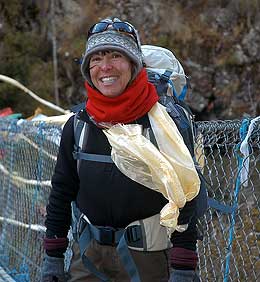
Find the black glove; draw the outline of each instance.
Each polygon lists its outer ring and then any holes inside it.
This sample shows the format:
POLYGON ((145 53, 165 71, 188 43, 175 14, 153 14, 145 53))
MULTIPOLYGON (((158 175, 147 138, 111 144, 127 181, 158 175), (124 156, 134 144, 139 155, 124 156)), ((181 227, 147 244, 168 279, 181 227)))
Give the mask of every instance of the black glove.
POLYGON ((173 269, 170 276, 169 282, 199 282, 201 281, 197 273, 193 270, 177 270, 173 269))
POLYGON ((66 282, 67 280, 67 278, 64 271, 64 258, 51 257, 47 255, 45 255, 42 266, 41 279, 40 281, 43 282, 66 282))

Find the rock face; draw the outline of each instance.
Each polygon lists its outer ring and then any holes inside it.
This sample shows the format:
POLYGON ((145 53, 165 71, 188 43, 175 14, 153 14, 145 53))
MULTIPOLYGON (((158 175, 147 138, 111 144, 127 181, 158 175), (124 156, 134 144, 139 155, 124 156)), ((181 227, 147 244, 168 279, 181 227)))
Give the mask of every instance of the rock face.
MULTIPOLYGON (((0 4, 0 56, 4 58, 0 67, 0 73, 5 74, 17 79, 44 97, 53 100, 53 43, 56 43, 56 51, 58 63, 58 87, 61 104, 67 108, 84 98, 85 93, 79 67, 74 61, 75 57, 79 58, 84 51, 87 31, 90 26, 98 20, 110 16, 115 16, 133 23, 138 28, 143 44, 155 44, 171 49, 182 64, 189 79, 192 89, 187 101, 196 114, 197 120, 224 119, 241 118, 246 115, 255 116, 260 114, 260 0, 248 1, 237 0, 207 1, 200 0, 196 1, 116 0, 91 0, 87 1, 79 0, 20 1, 16 0, 9 4, 0 4), (8 59, 10 49, 19 59, 8 59), (15 68, 9 66, 20 62, 21 66, 15 68), (11 34, 18 35, 12 38, 11 34)), ((0 94, 7 90, 0 85, 0 94)), ((0 105, 4 105, 4 101, 0 101, 0 105)))

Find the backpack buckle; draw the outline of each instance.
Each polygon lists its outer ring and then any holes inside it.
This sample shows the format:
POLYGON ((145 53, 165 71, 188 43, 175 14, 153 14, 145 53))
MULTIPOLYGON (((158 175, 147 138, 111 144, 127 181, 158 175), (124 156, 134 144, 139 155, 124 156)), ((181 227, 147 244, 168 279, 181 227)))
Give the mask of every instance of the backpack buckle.
POLYGON ((102 245, 108 245, 112 246, 116 244, 115 239, 115 230, 111 227, 98 227, 99 231, 99 233, 97 237, 95 239, 102 245))
POLYGON ((160 76, 160 80, 165 81, 163 82, 168 82, 170 79, 170 77, 172 73, 172 71, 167 70, 162 74, 160 76))
POLYGON ((74 149, 72 153, 73 159, 75 160, 79 159, 79 153, 81 149, 80 147, 75 144, 74 145, 74 149))
POLYGON ((125 232, 126 239, 128 246, 138 248, 143 248, 143 239, 141 227, 140 225, 131 225, 126 228, 126 234, 125 232))

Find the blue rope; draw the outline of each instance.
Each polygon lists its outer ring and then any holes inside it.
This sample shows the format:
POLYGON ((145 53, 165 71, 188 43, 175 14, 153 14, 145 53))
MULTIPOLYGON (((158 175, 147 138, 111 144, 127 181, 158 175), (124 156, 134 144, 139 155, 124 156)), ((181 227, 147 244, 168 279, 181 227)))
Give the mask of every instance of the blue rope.
POLYGON ((179 99, 179 100, 184 101, 185 98, 187 93, 188 88, 187 84, 184 85, 180 95, 178 95, 175 89, 173 82, 169 79, 168 82, 169 83, 171 88, 172 88, 174 96, 179 99))
POLYGON ((178 98, 178 94, 177 94, 173 83, 169 78, 168 83, 172 89, 173 93, 173 95, 177 98, 178 98))
POLYGON ((173 83, 172 80, 169 79, 168 82, 173 91, 173 95, 177 98, 182 101, 184 101, 185 98, 187 93, 188 88, 187 84, 184 85, 180 95, 178 95, 176 91, 173 83))
POLYGON ((188 87, 186 83, 183 87, 182 91, 178 98, 179 100, 184 101, 185 98, 187 93, 188 87))
POLYGON ((241 185, 241 181, 240 177, 244 159, 239 152, 239 151, 241 144, 246 136, 248 129, 249 123, 250 123, 248 119, 244 119, 242 122, 240 129, 240 142, 236 147, 236 152, 238 163, 238 172, 237 174, 235 187, 234 196, 233 210, 231 214, 231 223, 229 231, 229 241, 227 249, 226 260, 225 271, 224 278, 223 282, 228 282, 229 273, 230 267, 230 259, 232 250, 232 246, 234 234, 234 229, 236 220, 236 216, 238 204, 238 197, 241 185))

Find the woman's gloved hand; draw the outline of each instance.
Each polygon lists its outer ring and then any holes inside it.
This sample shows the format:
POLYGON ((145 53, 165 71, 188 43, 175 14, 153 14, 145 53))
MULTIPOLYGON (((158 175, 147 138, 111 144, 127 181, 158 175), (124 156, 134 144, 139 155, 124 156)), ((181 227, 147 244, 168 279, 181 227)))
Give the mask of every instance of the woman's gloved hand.
POLYGON ((170 251, 171 274, 170 277, 169 282, 200 282, 200 279, 197 272, 196 271, 198 260, 198 256, 196 252, 192 250, 180 247, 173 247, 170 251))
POLYGON ((173 269, 170 276, 169 282, 199 282, 201 281, 197 273, 193 270, 179 270, 173 269))
POLYGON ((64 270, 64 258, 51 257, 46 254, 44 258, 42 266, 41 279, 40 281, 43 282, 66 282, 67 280, 64 270))

